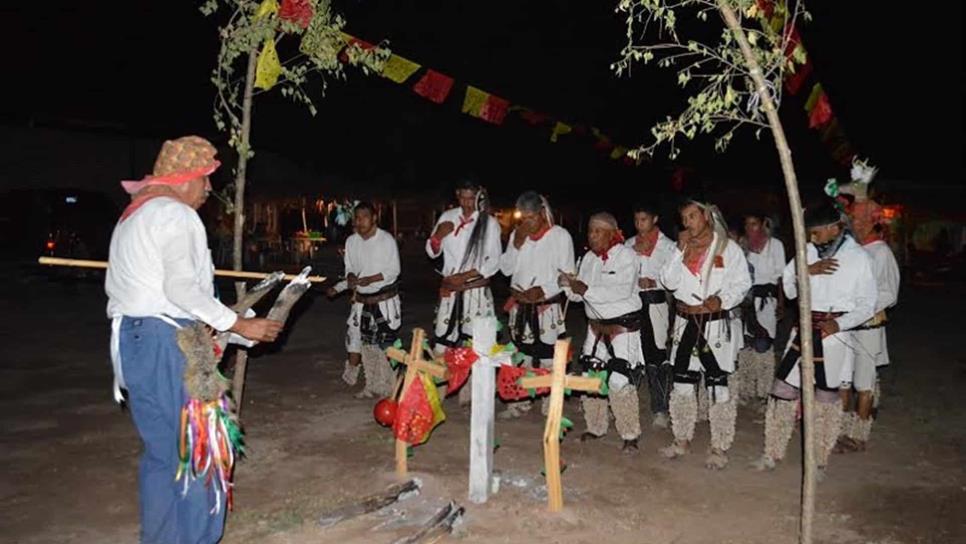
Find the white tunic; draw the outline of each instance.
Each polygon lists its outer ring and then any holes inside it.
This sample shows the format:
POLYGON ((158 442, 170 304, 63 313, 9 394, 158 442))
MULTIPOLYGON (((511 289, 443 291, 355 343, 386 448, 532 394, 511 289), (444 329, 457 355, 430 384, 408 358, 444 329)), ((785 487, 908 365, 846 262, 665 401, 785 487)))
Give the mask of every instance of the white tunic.
MULTIPOLYGON (((391 234, 379 228, 368 240, 357 234, 351 235, 346 241, 344 259, 346 277, 353 273, 358 279, 382 273, 383 279, 364 286, 357 287, 356 292, 362 295, 375 293, 396 281, 400 274, 400 260, 396 241, 391 234)), ((346 342, 347 350, 351 353, 361 353, 361 316, 364 305, 360 302, 352 302, 347 323, 348 327, 346 342)), ((398 295, 378 303, 379 309, 391 328, 398 329, 401 324, 401 303, 398 295)), ((348 289, 347 279, 333 286, 338 293, 348 289)))
MULTIPOLYGON (((514 246, 513 241, 515 233, 511 235, 506 251, 502 255, 500 263, 502 273, 510 278, 511 287, 522 291, 538 285, 543 291, 545 298, 549 299, 562 292, 557 282, 560 272, 573 273, 575 270, 572 238, 568 231, 558 226, 552 226, 538 241, 528 237, 519 249, 514 246)), ((542 308, 539 314, 539 337, 542 343, 553 345, 560 334, 565 332, 565 319, 558 303, 542 308)), ((530 343, 534 343, 534 333, 529 326, 525 326, 522 339, 514 340, 530 343)), ((512 299, 509 303, 509 324, 515 323, 518 306, 512 299)))
MULTIPOLYGON (((657 283, 657 287, 649 289, 643 289, 638 286, 638 291, 663 291, 660 281, 660 274, 667 262, 673 257, 676 246, 672 240, 659 231, 658 238, 650 256, 634 251, 635 237, 624 242, 626 246, 636 253, 639 265, 638 278, 645 278, 653 280, 657 283)), ((667 336, 669 320, 669 309, 667 304, 658 303, 648 305, 648 312, 652 324, 655 345, 660 349, 664 349, 667 343, 667 336)))
POLYGON ((170 197, 155 197, 145 203, 131 215, 116 225, 111 238, 105 288, 108 297, 107 314, 112 319, 111 356, 114 369, 114 396, 117 403, 122 401, 120 389, 125 387, 120 359, 119 336, 121 321, 124 316, 135 317, 166 316, 171 318, 196 319, 219 331, 226 331, 236 323, 237 314, 214 297, 214 269, 204 227, 196 211, 185 203, 170 197))
MULTIPOLYGON (((673 292, 676 300, 691 306, 698 305, 711 296, 720 297, 722 310, 731 310, 738 306, 750 288, 751 280, 746 259, 741 248, 734 241, 728 240, 719 260, 710 255, 706 257, 699 274, 695 276, 683 262, 684 253, 675 247, 673 256, 662 270, 661 281, 664 286, 673 292), (704 278, 710 268, 706 285, 704 278)), ((733 372, 738 351, 741 346, 741 335, 732 319, 726 318, 705 323, 704 335, 719 367, 727 373, 733 372)), ((670 360, 674 364, 681 338, 688 323, 686 319, 676 317, 673 329, 673 345, 670 360)), ((691 354, 688 371, 701 371, 702 367, 698 356, 691 354)), ((708 253, 716 246, 719 236, 715 234, 708 253)))
POLYGON ((636 253, 622 245, 616 245, 608 251, 606 261, 592 251, 588 251, 581 260, 576 278, 589 287, 583 295, 578 295, 568 288, 563 289, 572 301, 585 303, 585 312, 589 319, 605 319, 614 318, 640 310, 642 305, 638 295, 637 276, 638 266, 636 253))
MULTIPOLYGON (((872 268, 876 279, 877 295, 875 310, 877 314, 894 306, 897 302, 900 282, 900 272, 897 262, 891 249, 887 243, 880 239, 862 246, 872 256, 872 268)), ((856 357, 868 357, 874 360, 875 366, 884 366, 889 364, 886 327, 879 327, 874 329, 854 331, 854 335, 859 344, 859 351, 856 357)))
MULTIPOLYGON (((490 278, 499 270, 502 248, 500 239, 501 229, 499 224, 493 216, 485 215, 488 222, 486 236, 482 243, 477 260, 462 267, 463 257, 468 247, 472 231, 479 219, 479 211, 474 211, 470 218, 470 222, 463 224, 461 208, 457 207, 445 211, 436 223, 436 228, 441 223, 448 221, 454 224, 454 231, 443 238, 438 251, 434 250, 431 238, 427 240, 425 248, 429 257, 434 259, 443 256, 443 276, 448 276, 475 268, 484 278, 490 278)), ((451 294, 441 298, 437 309, 435 323, 435 333, 439 338, 447 332, 457 294, 463 297, 463 319, 461 325, 463 334, 472 335, 472 321, 477 317, 491 317, 495 315, 492 295, 488 287, 484 287, 451 294)), ((457 327, 448 340, 455 340, 457 327)))
MULTIPOLYGON (((779 240, 770 237, 761 252, 748 251, 746 257, 753 270, 752 275, 752 285, 778 284, 782 276, 783 271, 786 265, 786 258, 783 244, 779 240)), ((755 299, 754 304, 757 320, 768 333, 771 339, 775 338, 777 326, 777 298, 768 298, 766 299, 755 299)))
MULTIPOLYGON (((822 344, 824 370, 827 388, 836 388, 851 375, 857 346, 851 329, 865 322, 873 316, 877 297, 875 279, 872 270, 871 257, 848 235, 842 245, 833 257, 838 261, 838 269, 831 274, 809 275, 812 312, 845 312, 840 317, 836 318, 840 331, 823 339, 822 344)), ((797 298, 795 261, 791 260, 783 272, 783 284, 786 295, 791 299, 797 298)), ((789 385, 800 388, 800 372, 798 361, 785 379, 789 385)), ((807 248, 807 263, 812 264, 819 260, 818 251, 812 243, 807 248)))
POLYGON ((117 224, 111 238, 105 288, 108 298, 107 313, 109 317, 121 316, 144 317, 164 314, 173 318, 197 319, 220 331, 232 328, 238 315, 214 297, 213 279, 214 269, 204 227, 196 211, 179 200, 168 197, 157 197, 145 203, 130 216, 117 224))
MULTIPOLYGON (((622 245, 617 245, 608 250, 606 262, 592 251, 587 252, 581 260, 578 271, 578 279, 589 287, 582 297, 567 287, 563 290, 571 301, 584 302, 587 318, 597 320, 614 318, 638 311, 643 307, 637 292, 638 263, 636 253, 622 245)), ((610 340, 616 357, 625 359, 632 367, 643 363, 640 334, 635 331, 617 335, 610 340)), ((597 343, 597 338, 589 324, 582 354, 596 356, 605 361, 610 358, 603 341, 597 343)), ((626 378, 613 372, 610 383, 618 389, 626 384, 626 378)))
POLYGON ((499 269, 502 249, 500 238, 501 228, 497 220, 491 216, 485 216, 488 223, 486 237, 482 245, 479 260, 461 268, 461 264, 472 232, 479 218, 479 211, 474 211, 470 217, 471 221, 461 227, 462 210, 458 207, 445 211, 437 221, 436 226, 444 222, 450 222, 455 226, 454 231, 442 239, 439 252, 434 251, 430 238, 426 243, 426 252, 430 258, 435 259, 442 255, 444 260, 442 274, 446 276, 476 268, 484 278, 492 277, 499 269))

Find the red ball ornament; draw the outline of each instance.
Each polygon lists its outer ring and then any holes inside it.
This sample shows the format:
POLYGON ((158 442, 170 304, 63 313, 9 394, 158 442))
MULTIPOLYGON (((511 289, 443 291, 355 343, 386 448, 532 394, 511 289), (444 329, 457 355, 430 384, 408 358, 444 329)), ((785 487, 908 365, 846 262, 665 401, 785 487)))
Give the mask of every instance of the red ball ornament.
POLYGON ((393 425, 396 415, 398 404, 394 399, 384 398, 377 402, 374 407, 373 414, 374 418, 381 426, 388 427, 393 425))

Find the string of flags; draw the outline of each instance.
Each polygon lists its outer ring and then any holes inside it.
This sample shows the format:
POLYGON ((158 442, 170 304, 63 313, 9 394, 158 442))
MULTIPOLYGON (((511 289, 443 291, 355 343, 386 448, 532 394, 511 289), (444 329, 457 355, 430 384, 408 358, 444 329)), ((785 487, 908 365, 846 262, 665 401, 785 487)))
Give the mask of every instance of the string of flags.
MULTIPOLYGON (((454 78, 392 52, 383 65, 381 76, 395 83, 409 86, 414 93, 436 104, 444 104, 454 93, 454 89, 459 89, 463 94, 460 112, 497 126, 503 125, 511 113, 531 127, 550 128, 549 141, 556 144, 565 137, 588 137, 594 149, 613 160, 629 166, 637 165, 638 161, 628 156, 628 147, 614 144, 611 138, 602 133, 598 128, 579 124, 571 124, 520 105, 513 104, 509 100, 472 85, 458 86, 454 78)), ((364 50, 378 49, 376 45, 347 34, 343 34, 348 45, 354 45, 364 50)))
MULTIPOLYGON (((471 85, 456 85, 454 78, 391 52, 383 64, 380 74, 392 82, 410 87, 413 92, 436 104, 444 104, 457 88, 463 92, 461 112, 497 126, 503 125, 511 114, 531 127, 549 129, 549 142, 556 143, 564 139, 582 138, 589 141, 595 150, 613 160, 629 166, 638 165, 640 160, 628 156, 629 148, 615 143, 597 128, 577 123, 572 124, 520 105, 471 85)), ((794 96, 806 88, 810 89, 805 105, 810 128, 819 131, 820 138, 837 163, 848 166, 856 154, 848 140, 824 90, 814 76, 814 69, 795 24, 785 25, 786 6, 784 0, 756 0, 756 10, 760 23, 767 31, 784 33, 789 38, 785 53, 790 69, 785 72, 784 85, 788 94, 794 96)), ((262 17, 273 15, 307 29, 314 14, 312 4, 307 0, 282 0, 281 5, 275 0, 263 0, 255 16, 262 17)), ((255 87, 267 90, 275 85, 282 70, 273 39, 267 39, 257 59, 255 87)), ((354 45, 364 50, 378 50, 378 46, 342 32, 342 38, 348 46, 354 45)), ((344 51, 339 58, 347 60, 344 51)))
POLYGON ((760 22, 766 31, 781 32, 788 38, 785 55, 791 69, 786 71, 784 85, 786 91, 790 96, 795 96, 805 89, 809 89, 804 108, 808 116, 808 127, 819 132, 820 139, 837 163, 846 167, 850 166, 857 154, 848 139, 832 107, 828 96, 814 75, 814 67, 802 42, 801 35, 793 22, 785 26, 786 6, 784 0, 756 0, 757 14, 760 22))

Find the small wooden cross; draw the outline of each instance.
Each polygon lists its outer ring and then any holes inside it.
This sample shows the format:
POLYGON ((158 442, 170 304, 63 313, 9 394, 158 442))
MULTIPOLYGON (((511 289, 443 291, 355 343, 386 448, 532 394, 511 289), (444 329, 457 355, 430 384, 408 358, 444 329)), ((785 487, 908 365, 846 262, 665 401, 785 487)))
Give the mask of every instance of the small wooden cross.
POLYGON ((569 389, 578 391, 597 392, 601 387, 601 378, 567 375, 566 370, 570 339, 556 341, 555 346, 552 371, 550 375, 526 377, 520 379, 520 386, 526 389, 550 388, 549 404, 546 424, 543 437, 545 468, 548 496, 548 505, 550 513, 562 511, 563 503, 560 463, 560 430, 565 390, 569 389))
MULTIPOLYGON (((433 360, 429 361, 422 359, 423 343, 425 336, 425 330, 416 327, 413 331, 412 343, 409 352, 393 347, 387 348, 386 353, 387 357, 406 366, 406 370, 399 399, 403 399, 408 389, 418 377, 418 373, 422 372, 436 378, 445 380, 450 377, 446 365, 433 360)), ((408 476, 407 453, 408 444, 404 441, 396 439, 395 444, 396 473, 399 478, 404 478, 408 476)))

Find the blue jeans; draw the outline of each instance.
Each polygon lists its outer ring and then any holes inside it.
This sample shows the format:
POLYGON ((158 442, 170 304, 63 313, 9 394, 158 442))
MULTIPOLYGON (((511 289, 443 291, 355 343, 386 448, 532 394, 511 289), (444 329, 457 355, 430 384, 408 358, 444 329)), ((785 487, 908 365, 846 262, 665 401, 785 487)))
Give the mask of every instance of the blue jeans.
MULTIPOLYGON (((128 392, 128 402, 133 420, 144 446, 139 468, 139 499, 141 526, 140 542, 146 544, 189 544, 216 543, 221 539, 225 520, 224 494, 222 496, 219 514, 210 514, 215 505, 214 493, 201 478, 192 482, 183 497, 183 481, 175 481, 179 460, 180 412, 186 397, 183 382, 185 359, 176 342, 176 329, 160 319, 124 317, 120 329, 119 344, 122 368, 128 392)), ((177 320, 181 324, 188 324, 190 320, 177 320)))

